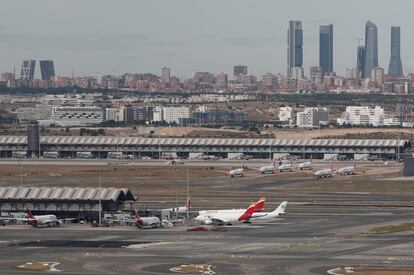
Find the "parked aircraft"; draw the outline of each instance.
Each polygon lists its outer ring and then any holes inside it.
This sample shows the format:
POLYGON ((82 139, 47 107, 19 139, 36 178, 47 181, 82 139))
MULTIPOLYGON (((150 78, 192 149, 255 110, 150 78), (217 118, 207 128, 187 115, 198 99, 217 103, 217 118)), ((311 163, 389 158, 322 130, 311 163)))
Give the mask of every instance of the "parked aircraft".
POLYGON ((267 222, 275 219, 281 215, 285 214, 285 211, 287 207, 288 202, 287 201, 283 201, 274 211, 270 212, 256 212, 252 215, 253 216, 246 221, 249 222, 267 222))
POLYGON ((275 172, 275 163, 274 161, 272 165, 271 165, 260 167, 259 172, 262 174, 272 173, 273 175, 275 172))
POLYGON ((164 210, 171 211, 175 213, 182 214, 186 214, 188 209, 189 212, 190 210, 191 199, 190 199, 186 202, 185 206, 183 206, 176 208, 172 208, 162 209, 164 210))
POLYGON ((333 163, 331 163, 330 168, 319 170, 314 173, 313 176, 317 178, 321 178, 332 177, 333 175, 333 163))
POLYGON ((225 175, 231 177, 231 178, 236 177, 244 177, 244 169, 242 168, 237 168, 239 169, 234 169, 229 171, 225 173, 225 175))
POLYGON ((279 172, 282 172, 287 171, 292 172, 293 170, 293 166, 291 162, 286 162, 288 163, 283 163, 280 165, 278 167, 279 172))
POLYGON ((312 170, 312 159, 311 157, 310 161, 307 161, 299 164, 298 166, 299 170, 312 170))
POLYGON ((355 159, 352 166, 344 167, 341 168, 335 171, 335 174, 344 175, 354 175, 356 174, 355 169, 356 171, 356 164, 355 159))
POLYGON ((234 223, 242 222, 250 218, 255 212, 259 212, 263 210, 265 201, 265 198, 260 198, 257 203, 253 203, 246 209, 240 209, 218 210, 210 210, 200 211, 198 216, 194 219, 198 222, 208 225, 212 224, 217 225, 223 225, 227 224, 230 225, 234 223))
POLYGON ((137 210, 135 213, 135 219, 136 223, 139 228, 156 228, 160 226, 161 222, 159 218, 157 217, 140 217, 140 216, 137 210))
POLYGON ((64 221, 71 221, 75 220, 75 218, 65 219, 59 219, 54 215, 33 215, 31 211, 27 209, 28 214, 28 218, 26 219, 18 219, 20 220, 27 221, 34 227, 53 227, 61 225, 64 221))

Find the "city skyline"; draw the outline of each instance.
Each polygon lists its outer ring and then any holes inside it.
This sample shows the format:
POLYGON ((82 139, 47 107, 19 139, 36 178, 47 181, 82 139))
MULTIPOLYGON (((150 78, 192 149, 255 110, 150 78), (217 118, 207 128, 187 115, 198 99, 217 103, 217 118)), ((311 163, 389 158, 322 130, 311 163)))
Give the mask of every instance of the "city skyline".
MULTIPOLYGON (((400 11, 395 3, 380 3, 369 0, 362 3, 354 0, 348 1, 339 14, 336 4, 318 0, 309 8, 304 8, 303 2, 278 4, 271 1, 263 1, 262 5, 253 5, 246 1, 237 1, 237 12, 234 8, 235 1, 230 1, 221 4, 222 9, 217 10, 217 1, 208 2, 201 8, 191 1, 184 0, 173 4, 155 0, 144 4, 125 0, 123 8, 110 2, 92 0, 81 4, 91 8, 99 4, 99 14, 77 10, 78 1, 65 1, 58 7, 49 0, 37 1, 33 4, 18 0, 7 4, 8 9, 1 10, 0 35, 1 39, 0 48, 0 71, 11 71, 14 67, 19 68, 22 59, 51 59, 55 61, 57 75, 86 75, 121 74, 125 72, 158 72, 160 68, 165 66, 172 68, 173 74, 182 77, 187 77, 194 71, 226 72, 230 75, 234 64, 247 64, 252 74, 260 75, 268 72, 286 74, 286 25, 289 20, 302 20, 304 36, 304 66, 306 74, 310 66, 319 65, 318 55, 319 25, 334 24, 335 35, 334 52, 342 54, 334 56, 334 69, 339 74, 344 74, 347 67, 356 67, 356 50, 358 39, 364 36, 364 23, 370 19, 378 25, 379 53, 379 66, 387 68, 390 58, 390 26, 397 25, 409 30, 409 8, 400 11), (148 12, 140 16, 129 16, 134 9, 143 4, 148 12), (397 18, 389 18, 386 13, 399 10, 401 15, 397 18), (22 22, 17 22, 10 14, 21 13, 22 22), (39 16, 48 14, 48 19, 33 20, 39 16), (118 11, 126 14, 121 17, 111 15, 118 11), (69 24, 74 17, 78 18, 75 23, 69 24), (32 28, 27 28, 27 22, 31 23, 32 28), (215 20, 206 20, 213 15, 215 20), (162 24, 169 28, 159 28, 162 24), (324 12, 320 12, 321 6, 324 12)), ((413 48, 414 40, 407 36, 402 39, 401 55, 405 72, 414 71, 414 56, 408 49, 413 48)))

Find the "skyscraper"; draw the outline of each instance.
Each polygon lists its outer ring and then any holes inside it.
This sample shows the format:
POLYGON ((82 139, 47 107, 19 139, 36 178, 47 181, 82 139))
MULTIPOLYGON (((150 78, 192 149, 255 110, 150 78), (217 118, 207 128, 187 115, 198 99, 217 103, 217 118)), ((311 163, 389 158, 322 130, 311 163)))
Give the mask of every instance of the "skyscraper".
POLYGON ((369 21, 366 23, 365 40, 365 56, 364 73, 364 77, 369 77, 372 69, 378 67, 378 36, 377 27, 373 22, 369 21))
POLYGON ((303 67, 303 38, 302 21, 289 21, 288 38, 287 61, 287 75, 290 79, 292 75, 292 69, 296 67, 303 67))
POLYGON ((333 72, 333 25, 331 24, 329 25, 321 25, 320 28, 320 33, 319 56, 319 66, 321 67, 322 71, 322 75, 333 72))
POLYGON ((403 71, 401 59, 400 54, 400 27, 391 27, 391 55, 388 73, 391 76, 401 76, 403 75, 403 71))
POLYGON ((35 67, 36 61, 34 60, 25 60, 22 62, 21 75, 21 79, 28 80, 33 80, 34 78, 35 67))
POLYGON ((357 66, 358 74, 359 78, 364 78, 365 76, 365 46, 358 46, 357 53, 357 66))
POLYGON ((53 77, 55 76, 54 63, 52 60, 41 60, 39 61, 40 65, 41 73, 42 80, 49 80, 53 77))

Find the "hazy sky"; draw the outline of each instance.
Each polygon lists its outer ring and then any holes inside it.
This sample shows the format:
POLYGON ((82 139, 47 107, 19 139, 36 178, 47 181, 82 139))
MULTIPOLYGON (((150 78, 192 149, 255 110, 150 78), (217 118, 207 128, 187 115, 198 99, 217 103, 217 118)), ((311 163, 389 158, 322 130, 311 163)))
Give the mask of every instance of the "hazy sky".
POLYGON ((388 70, 390 51, 390 26, 397 25, 402 26, 402 59, 405 73, 414 71, 414 36, 410 34, 414 28, 413 14, 414 1, 410 0, 244 0, 0 0, 0 71, 11 71, 14 65, 19 70, 23 58, 54 59, 57 75, 69 75, 74 71, 75 75, 92 75, 153 72, 159 73, 162 66, 171 66, 173 75, 189 77, 192 71, 226 72, 231 74, 233 65, 244 64, 249 66, 249 72, 259 75, 268 72, 286 74, 286 34, 289 20, 302 20, 304 32, 304 67, 308 75, 310 65, 318 65, 318 25, 334 23, 334 69, 339 73, 343 74, 346 68, 356 66, 356 50, 359 38, 364 37, 365 22, 370 19, 378 25, 380 65, 388 70))

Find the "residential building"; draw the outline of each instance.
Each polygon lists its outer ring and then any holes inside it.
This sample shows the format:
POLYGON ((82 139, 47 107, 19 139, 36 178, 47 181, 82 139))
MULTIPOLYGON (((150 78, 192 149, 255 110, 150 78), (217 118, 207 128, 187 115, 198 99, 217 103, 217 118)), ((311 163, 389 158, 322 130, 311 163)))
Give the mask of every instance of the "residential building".
POLYGON ((327 125, 329 122, 329 111, 327 108, 323 108, 307 107, 302 112, 298 112, 296 118, 296 124, 297 126, 302 128, 307 127, 317 127, 321 125, 327 125))
POLYGON ((310 78, 313 84, 318 84, 322 83, 323 78, 322 69, 321 67, 313 66, 315 67, 310 67, 310 78))
POLYGON ((398 77, 403 76, 403 70, 400 53, 400 38, 401 34, 400 27, 391 27, 391 56, 389 65, 388 74, 391 76, 398 77))
POLYGON ((337 120, 338 124, 361 125, 384 126, 389 126, 394 124, 398 119, 391 118, 391 119, 387 116, 383 108, 379 106, 375 106, 375 109, 368 106, 347 106, 346 111, 342 113, 342 117, 337 120))
POLYGON ((161 83, 168 84, 170 84, 170 79, 171 75, 170 77, 171 72, 170 68, 164 67, 161 70, 161 83))
POLYGON ((319 38, 320 36, 319 49, 319 67, 320 65, 322 71, 322 75, 333 72, 333 25, 331 24, 329 25, 324 25, 320 26, 320 33, 319 38))
POLYGON ((104 121, 119 121, 118 114, 118 109, 116 108, 105 108, 105 114, 104 121))
POLYGON ((214 82, 214 76, 212 73, 208 72, 193 72, 193 79, 194 83, 199 84, 208 84, 212 85, 214 82))
POLYGON ((377 86, 380 87, 383 85, 384 81, 384 70, 385 69, 377 67, 379 68, 373 68, 371 71, 371 81, 376 83, 377 86))
POLYGON ((223 73, 220 73, 216 75, 216 86, 219 88, 225 88, 223 89, 227 88, 228 82, 228 78, 227 74, 223 73))
POLYGON ((238 79, 240 75, 247 75, 248 73, 248 67, 244 65, 236 65, 235 67, 234 65, 233 71, 234 75, 234 79, 238 79))
POLYGON ((292 74, 293 68, 302 67, 303 65, 303 38, 302 21, 289 21, 288 37, 287 60, 287 74, 288 78, 292 78, 292 74))
POLYGON ((280 107, 278 115, 280 121, 287 122, 290 124, 293 124, 294 120, 294 113, 293 108, 289 106, 284 106, 286 107, 280 107))
POLYGON ((190 118, 190 108, 188 107, 163 107, 162 110, 162 120, 168 123, 175 123, 179 124, 181 119, 190 118))

